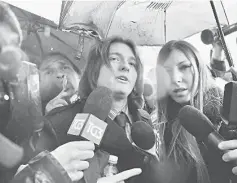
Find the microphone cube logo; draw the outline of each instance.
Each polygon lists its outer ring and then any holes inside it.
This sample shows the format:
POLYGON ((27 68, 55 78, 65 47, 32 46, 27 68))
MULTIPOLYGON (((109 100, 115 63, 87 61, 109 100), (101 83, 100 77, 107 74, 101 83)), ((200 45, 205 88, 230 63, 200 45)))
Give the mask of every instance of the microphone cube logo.
POLYGON ((67 134, 72 135, 78 136, 80 135, 82 130, 85 123, 88 119, 89 118, 89 114, 85 114, 81 113, 80 114, 76 114, 76 115, 67 133, 67 134))
POLYGON ((85 125, 84 130, 82 132, 81 136, 87 139, 92 141, 93 142, 99 146, 102 139, 108 124, 103 121, 92 115, 90 115, 88 120, 86 124, 85 125))

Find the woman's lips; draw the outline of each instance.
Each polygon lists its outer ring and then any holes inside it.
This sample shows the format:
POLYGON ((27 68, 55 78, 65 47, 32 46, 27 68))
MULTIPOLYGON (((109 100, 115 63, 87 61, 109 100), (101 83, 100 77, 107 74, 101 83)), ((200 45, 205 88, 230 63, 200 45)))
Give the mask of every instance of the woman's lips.
POLYGON ((179 89, 175 89, 172 91, 176 93, 177 92, 181 92, 187 90, 186 88, 177 88, 179 89))
POLYGON ((174 93, 178 95, 182 95, 186 93, 187 89, 185 88, 181 88, 173 90, 174 93))

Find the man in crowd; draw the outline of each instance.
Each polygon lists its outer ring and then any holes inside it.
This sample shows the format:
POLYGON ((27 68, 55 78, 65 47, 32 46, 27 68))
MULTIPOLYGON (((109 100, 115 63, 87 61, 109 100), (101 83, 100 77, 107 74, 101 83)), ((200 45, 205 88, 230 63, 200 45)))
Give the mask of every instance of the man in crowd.
POLYGON ((43 60, 39 68, 40 72, 40 90, 42 101, 43 109, 47 115, 53 108, 64 106, 69 104, 75 101, 78 97, 77 93, 78 91, 79 82, 81 77, 81 72, 68 57, 60 53, 49 53, 43 60))

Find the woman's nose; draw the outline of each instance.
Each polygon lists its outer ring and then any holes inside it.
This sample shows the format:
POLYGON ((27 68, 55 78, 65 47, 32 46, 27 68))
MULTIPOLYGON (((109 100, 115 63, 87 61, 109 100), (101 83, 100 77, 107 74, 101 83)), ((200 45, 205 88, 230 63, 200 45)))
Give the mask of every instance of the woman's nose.
POLYGON ((171 78, 171 82, 174 83, 180 83, 182 80, 182 73, 179 71, 175 69, 175 70, 172 71, 171 78))

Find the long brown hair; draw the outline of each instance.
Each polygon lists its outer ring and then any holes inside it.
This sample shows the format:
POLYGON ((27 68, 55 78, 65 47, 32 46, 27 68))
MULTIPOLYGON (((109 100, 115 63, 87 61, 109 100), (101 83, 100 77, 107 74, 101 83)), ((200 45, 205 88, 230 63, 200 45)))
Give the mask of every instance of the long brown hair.
POLYGON ((87 64, 80 82, 79 89, 79 94, 81 98, 87 98, 92 91, 97 87, 97 82, 99 75, 100 70, 102 65, 106 65, 106 66, 110 67, 110 62, 108 58, 109 54, 109 51, 111 44, 116 43, 121 43, 125 44, 130 47, 135 57, 137 64, 136 63, 137 79, 134 88, 130 95, 128 97, 128 104, 129 110, 130 112, 131 106, 129 103, 137 104, 136 105, 139 109, 143 103, 142 95, 143 91, 143 67, 137 51, 134 43, 130 40, 121 38, 122 37, 113 37, 98 42, 93 46, 89 53, 87 64))
MULTIPOLYGON (((218 90, 214 83, 214 81, 209 72, 205 64, 201 58, 197 49, 188 42, 179 40, 180 41, 171 41, 165 44, 160 51, 158 57, 157 64, 163 64, 167 59, 173 50, 177 50, 183 53, 190 61, 194 69, 194 81, 191 93, 192 93, 190 103, 193 106, 206 113, 220 114, 221 99, 221 95, 218 95, 218 90)), ((207 168, 200 152, 198 144, 193 136, 182 127, 176 118, 172 124, 171 130, 173 135, 170 146, 169 150, 167 151, 169 156, 174 159, 177 164, 181 160, 185 161, 190 165, 196 167, 197 173, 198 183, 205 183, 210 182, 207 168)), ((163 138, 165 126, 169 123, 167 114, 169 109, 167 107, 168 100, 169 96, 165 97, 157 101, 158 111, 158 118, 157 122, 155 126, 159 131, 163 138)), ((166 149, 161 152, 166 152, 166 149)))

